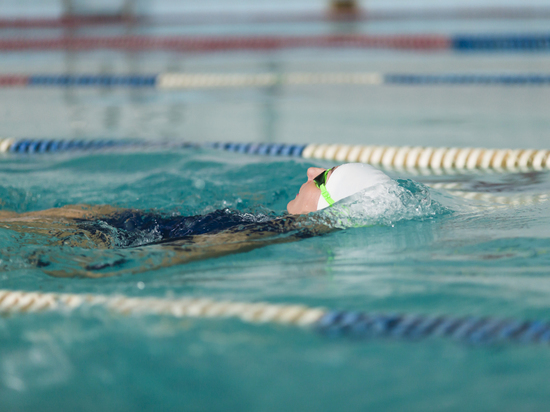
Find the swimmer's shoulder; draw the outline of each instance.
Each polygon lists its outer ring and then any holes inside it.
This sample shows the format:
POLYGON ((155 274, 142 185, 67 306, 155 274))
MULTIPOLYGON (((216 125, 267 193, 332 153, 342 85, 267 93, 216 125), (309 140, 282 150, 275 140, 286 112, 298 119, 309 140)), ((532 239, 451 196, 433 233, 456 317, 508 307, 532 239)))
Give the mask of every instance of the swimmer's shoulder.
POLYGON ((227 229, 222 232, 228 234, 232 233, 235 234, 237 233, 249 235, 258 234, 270 234, 274 235, 292 233, 299 237, 309 237, 327 232, 328 227, 317 222, 303 215, 295 215, 287 214, 287 215, 275 217, 271 219, 259 222, 250 222, 227 229))

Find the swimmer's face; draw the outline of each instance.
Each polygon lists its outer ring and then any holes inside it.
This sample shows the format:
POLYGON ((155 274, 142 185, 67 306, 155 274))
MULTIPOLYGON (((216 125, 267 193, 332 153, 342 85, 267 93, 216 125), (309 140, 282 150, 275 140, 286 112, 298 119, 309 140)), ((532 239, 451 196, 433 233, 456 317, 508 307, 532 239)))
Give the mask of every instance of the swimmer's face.
MULTIPOLYGON (((316 211, 321 191, 315 184, 313 180, 316 177, 327 170, 323 168, 312 167, 307 170, 307 182, 302 185, 294 200, 290 201, 287 206, 287 211, 291 214, 307 214, 316 211)), ((333 172, 332 171, 327 175, 327 182, 333 172)))

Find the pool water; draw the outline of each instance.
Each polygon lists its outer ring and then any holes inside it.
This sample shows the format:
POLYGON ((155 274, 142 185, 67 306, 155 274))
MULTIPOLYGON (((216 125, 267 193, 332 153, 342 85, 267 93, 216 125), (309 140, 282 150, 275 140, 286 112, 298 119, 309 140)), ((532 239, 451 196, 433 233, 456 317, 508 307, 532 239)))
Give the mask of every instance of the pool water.
MULTIPOLYGON (((357 341, 319 336, 307 331, 271 325, 249 325, 233 320, 199 320, 121 316, 97 309, 90 311, 9 316, 0 321, 4 355, 1 364, 2 399, 12 410, 34 408, 50 402, 62 408, 146 409, 158 403, 169 409, 178 409, 184 401, 190 410, 224 408, 275 410, 284 408, 333 410, 343 404, 353 410, 365 407, 418 410, 447 408, 454 409, 539 409, 548 399, 543 383, 550 356, 547 346, 474 346, 436 339, 419 342, 392 340, 357 341)), ((389 222, 384 215, 370 217, 372 226, 347 229, 315 238, 257 249, 251 252, 159 269, 151 272, 98 279, 49 277, 27 259, 36 250, 75 259, 86 250, 51 245, 41 236, 1 229, 2 288, 71 293, 125 294, 129 296, 206 297, 223 300, 292 303, 354 310, 427 314, 480 315, 526 319, 548 319, 549 210, 545 201, 536 196, 550 191, 548 173, 478 174, 433 177, 405 176, 421 183, 399 182, 402 188, 425 190, 419 200, 430 203, 421 214, 411 215, 407 208, 393 205, 389 222), (453 196, 453 190, 427 189, 434 183, 460 182, 460 192, 477 192, 522 200, 519 206, 453 196)), ((4 208, 21 212, 84 202, 154 210, 166 214, 199 214, 222 208, 257 214, 281 214, 303 180, 310 162, 245 156, 206 150, 184 150, 175 152, 89 154, 82 156, 7 158, 2 163, 3 196, 4 208)), ((100 259, 106 251, 88 251, 100 259)))
MULTIPOLYGON (((320 335, 310 330, 269 324, 253 325, 242 321, 118 315, 99 307, 0 317, 0 397, 3 410, 129 410, 367 410, 544 410, 550 399, 546 383, 550 354, 548 346, 511 344, 474 345, 438 338, 415 341, 392 339, 358 340, 320 335)), ((505 173, 411 174, 403 171, 387 170, 396 181, 381 203, 372 204, 371 191, 353 200, 346 229, 294 242, 267 246, 248 252, 136 273, 94 279, 53 277, 32 262, 36 253, 76 263, 83 255, 98 262, 116 255, 135 260, 132 249, 104 250, 52 244, 53 238, 28 231, 18 232, 0 225, 0 289, 174 298, 187 296, 247 302, 292 303, 358 311, 549 320, 550 265, 550 173, 543 171, 505 173)), ((155 141, 229 141, 547 148, 549 87, 447 86, 379 86, 319 85, 171 91, 114 89, 0 89, 1 136, 49 138, 110 138, 137 137, 155 141)), ((48 155, 4 155, 0 160, 0 210, 23 213, 79 203, 141 209, 165 215, 198 215, 224 208, 261 218, 281 216, 303 182, 309 166, 331 167, 333 162, 243 155, 208 149, 157 150, 48 155)), ((462 72, 548 72, 550 61, 548 54, 493 54, 465 55, 352 50, 282 50, 278 51, 201 54, 91 52, 87 53, 30 52, 8 53, 0 63, 1 73, 74 73, 239 72, 362 71, 439 73, 462 72)))

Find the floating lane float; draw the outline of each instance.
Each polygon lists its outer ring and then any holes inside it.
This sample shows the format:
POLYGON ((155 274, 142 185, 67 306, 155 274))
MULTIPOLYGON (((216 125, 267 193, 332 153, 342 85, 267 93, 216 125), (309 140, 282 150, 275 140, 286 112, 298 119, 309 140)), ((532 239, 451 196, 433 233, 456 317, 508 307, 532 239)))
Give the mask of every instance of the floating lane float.
POLYGON ((133 139, 92 140, 30 139, 0 138, 0 153, 27 154, 104 151, 109 150, 146 150, 197 148, 201 147, 221 150, 240 154, 291 157, 332 161, 341 163, 348 162, 366 163, 380 168, 407 172, 415 174, 438 174, 480 171, 511 172, 541 171, 550 169, 550 150, 542 149, 503 149, 440 147, 424 147, 332 144, 295 144, 249 143, 204 143, 189 142, 159 143, 133 139))
POLYGON ((373 48, 411 50, 447 50, 453 47, 453 41, 450 37, 434 35, 401 35, 379 36, 356 34, 342 34, 338 35, 279 36, 275 35, 249 36, 172 36, 168 37, 154 36, 138 36, 64 37, 40 38, 16 38, 0 39, 0 50, 5 51, 40 50, 40 51, 55 50, 87 51, 103 49, 140 51, 159 50, 166 50, 180 52, 213 52, 243 50, 263 51, 296 48, 332 48, 336 47, 359 48, 373 48))
POLYGON ((276 35, 246 36, 172 36, 168 37, 156 36, 109 36, 93 37, 85 36, 41 38, 8 38, 0 39, 0 51, 38 50, 42 51, 55 50, 85 51, 102 49, 139 51, 164 50, 183 52, 213 52, 243 50, 273 50, 303 48, 342 48, 383 49, 424 51, 486 52, 509 51, 532 52, 550 52, 550 34, 516 35, 503 34, 487 35, 379 35, 357 34, 335 34, 333 35, 306 35, 280 36, 276 35))
POLYGON ((73 140, 55 139, 24 139, 6 138, 0 140, 0 153, 38 154, 46 153, 76 152, 115 149, 120 149, 138 147, 147 147, 147 143, 136 140, 122 139, 110 139, 77 139, 73 140))
POLYGON ((314 144, 298 145, 276 144, 214 143, 210 147, 237 153, 276 156, 289 156, 340 162, 358 162, 370 164, 376 167, 413 173, 438 174, 478 170, 503 172, 540 171, 550 169, 550 150, 465 148, 390 146, 363 145, 327 144, 314 144))
POLYGON ((550 344, 550 323, 538 320, 520 320, 473 316, 465 317, 420 315, 329 310, 324 308, 312 308, 302 305, 286 305, 260 302, 256 303, 221 301, 205 298, 186 298, 172 299, 82 294, 69 294, 0 290, 0 314, 25 314, 57 311, 64 314, 89 307, 102 307, 116 315, 135 316, 154 315, 181 318, 223 319, 235 318, 248 323, 273 323, 310 329, 326 336, 358 338, 362 339, 385 338, 407 340, 416 340, 430 338, 449 338, 456 341, 474 344, 511 343, 522 344, 550 344))
POLYGON ((462 189, 463 184, 459 182, 452 182, 450 183, 425 183, 425 185, 436 190, 444 190, 455 196, 470 200, 482 202, 493 208, 506 207, 505 208, 539 204, 550 201, 550 193, 508 193, 504 194, 496 192, 474 191, 462 189))
POLYGON ((102 75, 86 74, 0 75, 0 87, 62 87, 111 88, 115 87, 138 88, 154 88, 159 90, 182 89, 265 87, 277 85, 358 85, 369 86, 390 85, 401 86, 406 85, 417 86, 550 86, 550 74, 467 74, 386 74, 373 72, 337 73, 324 73, 302 72, 300 73, 188 73, 168 73, 145 75, 102 75))

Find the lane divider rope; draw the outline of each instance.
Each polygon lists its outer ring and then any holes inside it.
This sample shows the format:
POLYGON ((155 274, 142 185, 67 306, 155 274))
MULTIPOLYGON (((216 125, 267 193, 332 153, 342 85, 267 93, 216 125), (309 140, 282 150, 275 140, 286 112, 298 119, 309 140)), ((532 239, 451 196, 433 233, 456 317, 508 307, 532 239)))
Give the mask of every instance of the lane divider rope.
POLYGON ((0 314, 19 314, 52 311, 71 312, 81 308, 99 306, 117 314, 131 316, 150 315, 198 318, 237 318, 244 322, 261 323, 275 323, 312 329, 324 335, 335 336, 347 336, 357 338, 387 338, 417 340, 423 338, 450 338, 460 342, 479 344, 497 343, 546 344, 550 343, 550 322, 536 320, 519 320, 472 316, 462 317, 383 313, 369 313, 350 311, 333 311, 322 308, 312 308, 302 305, 291 305, 221 301, 205 298, 190 298, 170 299, 82 294, 69 294, 0 290, 0 314))
POLYGON ((163 90, 180 89, 235 87, 266 87, 276 85, 358 85, 373 86, 378 85, 445 86, 550 86, 550 74, 538 74, 534 73, 522 74, 388 74, 374 72, 328 73, 299 72, 297 73, 225 73, 164 73, 152 75, 105 75, 83 74, 19 75, 0 75, 0 87, 112 87, 155 88, 163 90))
POLYGON ((110 139, 77 139, 73 140, 57 139, 24 139, 6 138, 0 140, 0 153, 18 153, 22 154, 55 153, 78 151, 92 151, 97 150, 120 149, 138 147, 142 146, 145 147, 151 146, 151 144, 135 140, 120 139, 120 140, 110 139))
POLYGON ((274 35, 252 36, 173 36, 169 37, 137 36, 68 37, 36 38, 22 38, 0 39, 0 50, 5 51, 38 50, 89 50, 106 49, 142 51, 151 50, 166 50, 182 52, 209 52, 239 50, 273 50, 293 48, 318 48, 337 47, 370 48, 413 50, 429 50, 448 49, 452 47, 455 42, 450 38, 445 36, 431 35, 385 35, 342 34, 334 35, 278 36, 274 35))
POLYGON ((456 182, 452 182, 450 183, 428 183, 424 185, 437 190, 443 189, 447 191, 451 194, 469 200, 475 200, 488 203, 493 207, 497 206, 510 206, 515 207, 520 206, 531 205, 546 202, 550 199, 550 193, 540 193, 536 194, 516 193, 506 195, 475 191, 471 191, 461 190, 461 184, 456 182))
POLYGON ((177 143, 159 143, 136 140, 93 140, 23 139, 8 138, 0 140, 0 153, 4 152, 25 154, 124 149, 136 149, 147 150, 166 147, 175 148, 205 147, 243 154, 296 157, 341 162, 358 162, 370 164, 377 167, 416 174, 435 174, 456 173, 476 171, 515 172, 542 171, 550 168, 550 150, 542 149, 505 149, 391 146, 330 144, 304 144, 300 145, 269 143, 209 143, 203 144, 187 142, 177 143))
POLYGON ((434 171, 441 173, 462 170, 470 171, 474 170, 513 171, 544 170, 550 167, 550 150, 514 149, 453 148, 381 146, 310 144, 303 149, 302 158, 330 160, 341 162, 359 162, 371 164, 375 166, 418 173, 419 170, 434 171))
POLYGON ((434 51, 452 50, 458 52, 481 52, 512 51, 538 52, 550 50, 550 34, 522 35, 497 34, 493 35, 458 35, 454 36, 438 35, 378 35, 356 34, 337 34, 333 35, 307 35, 281 36, 273 35, 251 36, 173 36, 169 37, 137 36, 67 37, 35 38, 22 38, 0 39, 0 51, 45 50, 70 50, 79 51, 103 49, 145 51, 150 50, 168 50, 182 52, 212 52, 238 50, 275 50, 293 48, 343 48, 384 49, 434 51))

